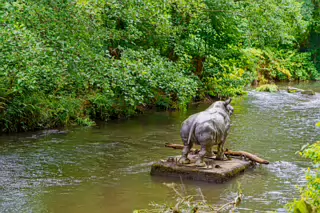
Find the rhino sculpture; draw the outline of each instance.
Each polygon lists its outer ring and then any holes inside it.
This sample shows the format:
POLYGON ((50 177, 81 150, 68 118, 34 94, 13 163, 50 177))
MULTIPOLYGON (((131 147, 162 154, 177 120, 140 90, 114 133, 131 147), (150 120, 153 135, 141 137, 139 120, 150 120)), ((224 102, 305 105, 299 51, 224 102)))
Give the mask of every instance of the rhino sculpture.
POLYGON ((224 156, 224 145, 228 134, 230 129, 230 117, 233 113, 233 107, 230 105, 231 99, 226 100, 228 101, 218 101, 214 103, 204 111, 194 114, 190 116, 182 123, 182 127, 180 133, 184 146, 182 153, 182 156, 179 160, 180 163, 186 164, 191 163, 187 156, 194 143, 195 143, 201 146, 201 149, 199 153, 199 157, 196 163, 199 166, 205 166, 204 159, 205 156, 210 157, 212 156, 212 145, 218 145, 216 160, 223 160, 224 156))

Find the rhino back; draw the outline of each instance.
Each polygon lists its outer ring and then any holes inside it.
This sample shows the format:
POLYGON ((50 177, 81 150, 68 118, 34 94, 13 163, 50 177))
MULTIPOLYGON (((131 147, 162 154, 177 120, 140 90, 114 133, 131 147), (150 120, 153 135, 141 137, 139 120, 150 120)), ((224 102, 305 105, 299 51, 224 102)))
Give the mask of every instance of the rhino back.
POLYGON ((203 137, 199 135, 204 134, 206 135, 211 134, 213 138, 215 144, 216 144, 220 143, 221 139, 226 137, 229 131, 230 125, 230 119, 228 115, 229 114, 224 114, 220 112, 211 113, 207 112, 206 113, 202 113, 197 117, 196 121, 195 138, 203 137), (211 131, 212 132, 207 132, 207 131, 211 131))

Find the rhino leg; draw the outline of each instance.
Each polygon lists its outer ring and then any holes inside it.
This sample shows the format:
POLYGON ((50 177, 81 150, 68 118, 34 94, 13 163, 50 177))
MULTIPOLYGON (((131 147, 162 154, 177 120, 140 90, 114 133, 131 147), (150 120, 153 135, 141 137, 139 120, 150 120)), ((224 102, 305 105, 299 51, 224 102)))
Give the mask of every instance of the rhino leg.
POLYGON ((224 153, 224 145, 226 140, 224 138, 219 145, 218 143, 217 149, 217 153, 216 158, 218 160, 224 160, 225 156, 224 153))
POLYGON ((189 164, 190 163, 190 159, 187 158, 188 154, 190 151, 193 145, 194 144, 190 142, 189 144, 184 144, 184 147, 182 152, 182 156, 179 160, 179 163, 185 164, 189 164))
POLYGON ((208 157, 212 157, 213 155, 212 148, 212 144, 207 144, 206 147, 206 152, 205 156, 208 157))
POLYGON ((213 156, 212 151, 212 144, 210 143, 206 144, 201 145, 201 151, 199 152, 199 156, 197 161, 196 164, 197 166, 201 167, 206 166, 205 162, 204 161, 204 157, 211 157, 213 156))
POLYGON ((190 151, 193 145, 193 144, 190 140, 190 143, 188 143, 188 138, 190 130, 191 123, 189 119, 183 123, 180 133, 181 138, 183 142, 184 146, 182 153, 182 157, 179 159, 179 163, 185 164, 189 164, 190 162, 190 160, 188 158, 188 154, 190 151))

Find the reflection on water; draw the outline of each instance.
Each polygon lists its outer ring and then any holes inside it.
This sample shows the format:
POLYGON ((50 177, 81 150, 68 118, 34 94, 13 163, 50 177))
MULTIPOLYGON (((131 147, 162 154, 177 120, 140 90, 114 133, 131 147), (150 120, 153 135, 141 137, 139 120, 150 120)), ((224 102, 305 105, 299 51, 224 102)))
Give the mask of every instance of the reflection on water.
MULTIPOLYGON (((181 122, 189 115, 207 107, 206 104, 191 108, 187 113, 177 112, 154 112, 124 121, 115 121, 93 128, 79 128, 73 129, 67 134, 56 134, 39 137, 39 133, 28 133, 5 136, 0 137, 0 212, 66 212, 70 213, 93 212, 129 212, 136 208, 146 208, 151 201, 161 202, 172 201, 173 193, 161 183, 166 182, 180 182, 180 180, 149 176, 150 164, 154 161, 181 152, 164 148, 164 143, 180 143, 179 133, 181 122)), ((227 147, 232 150, 243 150, 255 153, 270 161, 272 164, 260 166, 249 171, 225 184, 210 184, 201 182, 183 181, 189 194, 195 194, 199 186, 210 203, 222 204, 228 202, 234 198, 237 191, 237 181, 241 184, 245 197, 238 212, 251 212, 255 210, 260 212, 273 210, 282 211, 284 205, 298 195, 297 185, 305 184, 304 176, 308 163, 294 154, 304 144, 320 140, 319 135, 320 130, 315 127, 315 123, 320 120, 320 94, 313 96, 297 94, 289 94, 284 91, 272 94, 251 91, 248 96, 236 98, 233 102, 235 110, 232 120, 232 130, 227 142, 227 147)), ((298 85, 301 89, 311 88, 320 93, 320 82, 312 84, 298 85)))

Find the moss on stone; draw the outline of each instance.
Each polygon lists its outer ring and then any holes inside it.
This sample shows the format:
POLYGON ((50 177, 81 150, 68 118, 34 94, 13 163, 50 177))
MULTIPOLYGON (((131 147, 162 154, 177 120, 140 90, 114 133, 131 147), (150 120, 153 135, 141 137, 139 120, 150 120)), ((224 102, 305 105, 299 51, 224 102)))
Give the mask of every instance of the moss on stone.
POLYGON ((311 95, 315 95, 315 92, 311 90, 305 90, 300 93, 302 94, 311 95))
POLYGON ((278 85, 272 84, 264 84, 266 85, 262 85, 256 88, 256 91, 263 92, 277 92, 279 90, 277 86, 278 85))

